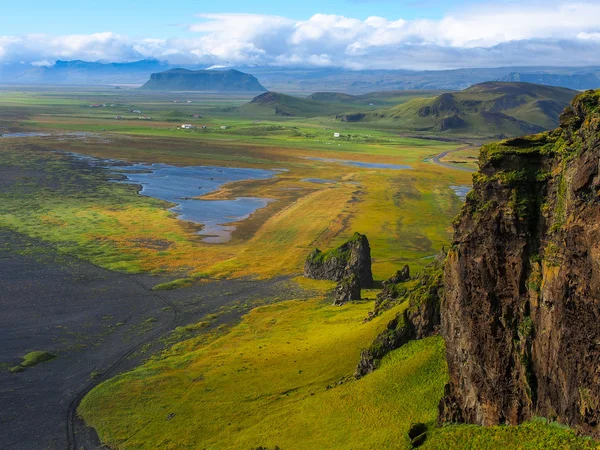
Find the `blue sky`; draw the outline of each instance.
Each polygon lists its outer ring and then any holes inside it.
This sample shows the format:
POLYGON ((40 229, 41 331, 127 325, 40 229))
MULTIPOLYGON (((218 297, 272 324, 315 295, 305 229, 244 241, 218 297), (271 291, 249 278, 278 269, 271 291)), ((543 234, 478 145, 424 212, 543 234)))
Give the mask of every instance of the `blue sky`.
POLYGON ((33 33, 89 33, 107 31, 123 34, 163 38, 189 35, 185 25, 196 22, 196 13, 249 13, 281 16, 301 20, 307 19, 317 13, 341 15, 365 20, 368 16, 380 16, 391 20, 424 18, 441 19, 444 15, 468 6, 486 2, 482 0, 462 0, 454 1, 432 0, 326 0, 272 1, 266 0, 244 1, 240 0, 216 1, 186 1, 142 0, 136 1, 100 0, 96 1, 82 0, 32 0, 25 2, 3 0, 0 17, 0 35, 19 35, 33 33))
POLYGON ((279 2, 263 0, 193 1, 58 0, 31 0, 27 2, 0 0, 0 64, 52 65, 56 60, 116 61, 121 62, 152 58, 176 64, 195 64, 227 66, 262 65, 395 69, 448 69, 466 67, 532 66, 600 66, 600 0, 460 0, 451 2, 438 0, 303 0, 279 2))

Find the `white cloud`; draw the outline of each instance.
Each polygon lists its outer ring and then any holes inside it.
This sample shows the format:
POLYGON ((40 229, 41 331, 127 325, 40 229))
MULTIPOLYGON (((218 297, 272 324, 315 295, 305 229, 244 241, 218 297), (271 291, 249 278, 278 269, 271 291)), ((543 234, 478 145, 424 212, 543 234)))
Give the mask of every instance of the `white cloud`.
POLYGON ((0 36, 0 61, 9 62, 24 60, 38 64, 57 59, 128 61, 152 57, 177 64, 198 63, 213 65, 257 64, 335 66, 354 68, 400 68, 429 69, 507 65, 600 65, 600 0, 586 2, 568 1, 535 4, 526 2, 481 6, 453 13, 439 20, 395 20, 374 16, 364 20, 338 15, 317 14, 306 20, 293 20, 285 17, 251 14, 198 14, 199 22, 189 26, 190 35, 186 38, 156 39, 151 37, 140 39, 108 32, 88 34, 53 36, 44 35, 0 36))

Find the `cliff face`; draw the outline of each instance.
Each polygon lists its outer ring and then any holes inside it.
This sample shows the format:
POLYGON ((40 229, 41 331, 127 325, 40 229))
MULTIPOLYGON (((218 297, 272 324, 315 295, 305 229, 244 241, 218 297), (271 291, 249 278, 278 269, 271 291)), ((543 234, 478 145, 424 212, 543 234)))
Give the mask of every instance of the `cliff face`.
POLYGON ((440 421, 461 422, 489 425, 502 423, 515 424, 535 416, 549 417, 600 437, 600 281, 600 91, 589 91, 578 96, 561 116, 560 127, 555 131, 484 146, 480 158, 480 170, 474 177, 474 188, 455 224, 454 242, 447 259, 444 272, 445 298, 441 306, 441 332, 446 341, 450 380, 440 407, 440 421))
POLYGON ((325 280, 330 280, 340 282, 346 278, 356 274, 360 283, 360 288, 371 288, 373 285, 373 278, 371 268, 370 246, 367 237, 359 233, 355 233, 350 239, 337 248, 327 252, 322 252, 319 248, 310 253, 305 262, 304 269, 304 277, 325 280))

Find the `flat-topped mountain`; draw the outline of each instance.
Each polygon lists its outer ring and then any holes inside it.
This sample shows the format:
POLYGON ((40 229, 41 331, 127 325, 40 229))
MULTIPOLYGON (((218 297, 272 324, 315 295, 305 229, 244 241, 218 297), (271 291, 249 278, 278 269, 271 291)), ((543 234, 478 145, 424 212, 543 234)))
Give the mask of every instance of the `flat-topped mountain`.
POLYGON ((254 76, 249 74, 234 70, 201 70, 193 71, 185 69, 172 69, 167 71, 151 74, 150 79, 140 88, 144 89, 161 90, 186 91, 208 91, 231 92, 262 92, 267 91, 254 76))
POLYGON ((465 135, 490 136, 514 136, 543 131, 557 126, 560 113, 578 92, 569 89, 528 83, 496 82, 487 82, 478 84, 459 92, 442 94, 434 98, 416 99, 391 108, 365 112, 360 114, 343 115, 339 117, 342 121, 355 122, 376 122, 382 125, 393 126, 407 130, 465 135))

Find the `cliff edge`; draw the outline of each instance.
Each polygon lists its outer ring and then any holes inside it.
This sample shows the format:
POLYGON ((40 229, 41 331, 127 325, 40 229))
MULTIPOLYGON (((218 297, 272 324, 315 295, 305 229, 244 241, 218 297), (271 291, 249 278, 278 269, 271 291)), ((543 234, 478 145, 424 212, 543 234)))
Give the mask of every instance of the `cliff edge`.
POLYGON ((600 91, 588 91, 577 96, 561 115, 559 128, 553 131, 483 146, 480 157, 480 171, 474 175, 474 187, 454 225, 454 240, 446 261, 444 272, 445 297, 441 305, 441 332, 446 342, 450 380, 440 405, 440 422, 464 422, 485 425, 516 424, 536 416, 543 416, 578 428, 599 438, 600 398, 600 124, 600 91))

